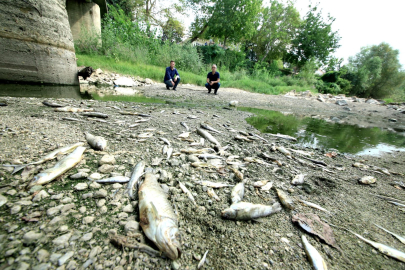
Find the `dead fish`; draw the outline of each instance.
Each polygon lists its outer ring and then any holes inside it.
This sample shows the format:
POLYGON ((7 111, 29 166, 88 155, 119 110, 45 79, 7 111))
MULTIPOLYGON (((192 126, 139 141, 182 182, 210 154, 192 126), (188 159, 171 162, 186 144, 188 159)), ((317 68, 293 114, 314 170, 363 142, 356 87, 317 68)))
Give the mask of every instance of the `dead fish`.
POLYGON ((57 108, 60 107, 65 107, 66 105, 59 104, 47 101, 43 101, 42 104, 46 105, 45 106, 57 108))
POLYGON ((378 167, 374 166, 373 165, 373 169, 376 171, 387 175, 390 176, 391 174, 388 170, 388 169, 378 167))
POLYGON ((256 138, 261 140, 267 143, 269 143, 268 140, 267 140, 260 136, 254 133, 252 133, 250 132, 249 134, 254 137, 256 137, 256 138))
POLYGON ((178 180, 179 185, 182 190, 188 197, 193 203, 195 205, 197 205, 193 196, 189 190, 188 190, 186 186, 179 181, 178 180))
POLYGON ((163 190, 157 180, 155 175, 150 173, 146 173, 145 179, 139 189, 138 196, 139 194, 139 204, 140 224, 145 234, 158 248, 162 252, 168 257, 173 260, 178 259, 181 255, 180 233, 178 227, 178 222, 176 214, 175 214, 171 205, 167 198, 167 194, 163 190))
POLYGON ((157 138, 161 141, 162 141, 169 146, 171 145, 169 141, 168 140, 168 139, 161 137, 157 138))
POLYGON ((363 176, 360 180, 359 178, 359 183, 364 184, 372 184, 376 182, 376 178, 372 176, 363 176))
POLYGON ((293 200, 283 191, 279 189, 276 189, 276 191, 282 205, 287 208, 294 211, 295 207, 293 200))
POLYGON ((147 128, 142 131, 151 132, 156 131, 156 128, 147 128))
POLYGON ((240 172, 237 168, 233 167, 229 168, 232 170, 238 180, 243 181, 243 173, 240 172))
POLYGON ((103 119, 93 118, 89 118, 89 120, 97 122, 106 123, 107 123, 109 122, 103 119))
POLYGON ((290 152, 282 146, 278 147, 276 147, 277 150, 286 156, 286 157, 291 158, 292 154, 291 156, 291 152, 290 152))
POLYGON ((187 131, 189 131, 189 128, 185 122, 180 122, 181 125, 186 128, 187 131))
POLYGON ((297 174, 291 182, 291 184, 296 185, 302 185, 304 182, 305 175, 303 174, 298 174, 298 176, 297 174))
POLYGON ((394 258, 402 262, 405 262, 405 253, 401 251, 397 250, 393 248, 380 243, 375 242, 362 237, 362 236, 351 231, 349 231, 360 239, 377 249, 382 253, 386 255, 394 258))
POLYGON ((227 183, 222 183, 207 181, 197 181, 196 183, 201 185, 213 188, 220 188, 227 187, 231 187, 234 185, 225 184, 227 183))
POLYGON ((84 151, 87 149, 82 146, 78 146, 74 151, 64 158, 59 161, 51 168, 45 170, 40 173, 34 177, 32 181, 29 185, 29 187, 36 185, 43 185, 50 182, 75 166, 82 160, 84 151))
POLYGON ((167 158, 165 159, 169 160, 173 152, 173 148, 169 147, 171 148, 168 148, 167 153, 167 158))
POLYGON ((199 153, 198 158, 206 160, 209 159, 224 159, 224 158, 213 154, 203 153, 205 154, 200 154, 199 153))
POLYGON ((391 232, 384 228, 376 224, 374 224, 374 225, 383 230, 392 235, 396 238, 402 243, 405 244, 405 237, 403 237, 392 232, 391 232))
POLYGON ((244 136, 249 136, 249 134, 247 132, 243 131, 239 131, 240 134, 244 136))
POLYGON ((133 124, 128 127, 131 128, 138 127, 140 125, 138 124, 133 124))
POLYGON ((143 161, 139 161, 141 162, 137 163, 133 170, 129 181, 127 186, 127 190, 128 194, 131 199, 134 199, 134 186, 136 191, 137 191, 139 180, 142 175, 145 168, 145 162, 143 161))
POLYGON ((314 152, 310 152, 299 150, 288 148, 286 148, 286 149, 295 153, 297 153, 301 155, 310 156, 314 155, 314 152))
POLYGON ((82 142, 81 142, 74 144, 65 146, 52 151, 40 159, 40 160, 26 164, 20 165, 4 165, 2 166, 10 167, 14 167, 14 171, 11 173, 13 174, 21 170, 30 165, 36 165, 41 164, 47 161, 51 160, 55 158, 59 155, 66 154, 71 152, 80 146, 82 146, 85 144, 82 142))
POLYGON ((190 115, 186 118, 192 119, 196 119, 199 117, 192 115, 190 115))
POLYGON ((330 213, 329 211, 318 205, 307 201, 301 200, 298 201, 305 205, 311 207, 325 212, 330 213))
POLYGON ((129 182, 130 178, 125 176, 115 176, 111 177, 98 180, 93 181, 95 182, 100 183, 125 183, 129 182))
POLYGON ((140 123, 147 122, 151 119, 141 119, 134 121, 134 123, 140 123))
POLYGON ((212 165, 205 162, 195 162, 191 163, 192 166, 198 168, 216 168, 216 167, 212 165))
POLYGON ((315 270, 327 270, 327 266, 326 263, 320 254, 308 241, 304 235, 302 235, 302 240, 304 249, 308 257, 308 258, 315 270))
POLYGON ((273 182, 268 182, 267 184, 261 187, 261 190, 266 191, 268 191, 272 188, 273 182))
POLYGON ((217 130, 206 124, 202 123, 201 125, 200 123, 201 128, 205 128, 204 129, 212 131, 216 133, 221 133, 221 132, 217 130))
POLYGON ((221 216, 226 219, 239 220, 249 220, 256 219, 270 215, 281 211, 281 206, 278 202, 271 205, 254 204, 246 202, 239 202, 234 204, 233 204, 228 208, 222 211, 221 216))
POLYGON ((93 108, 87 109, 80 108, 68 107, 58 107, 60 108, 55 108, 54 111, 57 112, 91 112, 95 110, 93 108))
POLYGON ((213 189, 214 188, 208 187, 207 189, 207 193, 209 196, 217 201, 220 201, 220 199, 213 189))
POLYGON ((186 148, 188 149, 183 149, 179 150, 183 153, 190 154, 201 154, 210 152, 210 151, 214 152, 216 151, 210 148, 197 149, 193 148, 186 148))
POLYGON ((253 183, 253 186, 257 188, 259 188, 264 186, 270 181, 266 180, 259 180, 261 181, 257 181, 253 183))
POLYGON ((190 134, 190 132, 185 132, 179 135, 177 136, 180 138, 188 138, 190 134))
POLYGON ((266 134, 271 136, 280 138, 294 141, 298 141, 297 140, 296 138, 291 136, 278 133, 276 134, 266 133, 266 134))
POLYGON ((271 165, 262 160, 257 158, 250 157, 246 157, 245 156, 244 161, 252 163, 262 164, 263 165, 271 165))
POLYGON ((197 132, 198 134, 212 143, 213 143, 217 146, 220 147, 220 143, 208 132, 202 129, 198 128, 197 127, 197 132))
POLYGON ((403 204, 393 201, 388 201, 388 202, 397 206, 404 207, 405 207, 405 204, 403 204))
POLYGON ((238 135, 236 135, 235 138, 237 140, 245 141, 250 142, 251 142, 253 141, 244 136, 238 135))
POLYGON ((364 169, 369 169, 369 166, 358 162, 355 163, 351 166, 364 169))
POLYGON ((88 173, 84 172, 79 172, 75 174, 69 176, 70 179, 81 179, 86 178, 88 177, 88 173))
POLYGON ((95 136, 87 132, 85 132, 85 136, 86 140, 91 147, 95 150, 99 150, 101 151, 105 150, 107 146, 107 142, 103 137, 99 136, 95 136))
POLYGON ((144 139, 148 138, 153 137, 154 134, 149 132, 145 133, 142 133, 138 135, 137 134, 137 138, 144 139))
POLYGON ((208 249, 204 254, 197 267, 197 269, 199 269, 204 265, 208 251, 208 249))
POLYGON ((242 181, 233 187, 231 194, 231 200, 232 204, 237 203, 243 200, 244 192, 244 182, 242 181))
POLYGON ((105 118, 108 118, 108 115, 103 113, 97 112, 85 112, 80 115, 83 115, 89 117, 105 118))
POLYGON ((162 149, 162 154, 165 155, 167 153, 168 149, 168 145, 164 145, 162 149))

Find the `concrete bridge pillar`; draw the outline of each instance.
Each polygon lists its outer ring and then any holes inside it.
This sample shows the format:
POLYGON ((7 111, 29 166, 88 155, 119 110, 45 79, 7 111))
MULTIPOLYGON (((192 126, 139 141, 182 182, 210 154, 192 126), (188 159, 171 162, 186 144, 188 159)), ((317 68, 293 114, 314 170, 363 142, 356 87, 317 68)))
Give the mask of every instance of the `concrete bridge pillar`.
POLYGON ((78 40, 86 36, 91 35, 95 35, 101 38, 101 21, 102 17, 106 11, 105 2, 104 3, 105 8, 101 8, 99 4, 103 7, 102 3, 95 3, 98 1, 84 0, 67 0, 66 5, 67 13, 68 11, 69 22, 74 40, 78 40))
POLYGON ((73 85, 78 84, 77 69, 72 33, 70 29, 66 7, 66 0, 0 0, 0 81, 14 81, 32 83, 41 83, 73 85))

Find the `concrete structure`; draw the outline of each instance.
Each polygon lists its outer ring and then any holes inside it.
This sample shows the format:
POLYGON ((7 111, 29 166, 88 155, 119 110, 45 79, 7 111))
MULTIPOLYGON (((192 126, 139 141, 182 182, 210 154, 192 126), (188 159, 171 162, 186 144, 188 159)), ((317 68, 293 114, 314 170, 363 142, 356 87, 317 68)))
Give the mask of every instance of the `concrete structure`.
POLYGON ((66 8, 68 13, 69 21, 70 26, 74 40, 78 40, 84 37, 82 35, 101 35, 101 20, 107 12, 106 0, 66 0, 66 8), (83 29, 86 32, 82 33, 83 29))
POLYGON ((0 0, 0 81, 14 81, 32 83, 44 83, 73 85, 78 84, 77 69, 73 40, 66 10, 66 0, 0 0))

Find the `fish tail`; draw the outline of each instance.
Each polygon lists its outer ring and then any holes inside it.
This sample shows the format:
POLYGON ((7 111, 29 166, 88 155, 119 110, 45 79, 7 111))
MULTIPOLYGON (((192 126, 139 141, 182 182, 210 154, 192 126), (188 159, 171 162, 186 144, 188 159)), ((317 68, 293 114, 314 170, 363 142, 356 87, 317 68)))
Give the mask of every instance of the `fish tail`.
POLYGON ((16 165, 10 164, 12 165, 7 165, 3 164, 4 167, 14 167, 14 169, 11 174, 14 174, 25 168, 27 165, 28 167, 28 164, 22 165, 16 165))

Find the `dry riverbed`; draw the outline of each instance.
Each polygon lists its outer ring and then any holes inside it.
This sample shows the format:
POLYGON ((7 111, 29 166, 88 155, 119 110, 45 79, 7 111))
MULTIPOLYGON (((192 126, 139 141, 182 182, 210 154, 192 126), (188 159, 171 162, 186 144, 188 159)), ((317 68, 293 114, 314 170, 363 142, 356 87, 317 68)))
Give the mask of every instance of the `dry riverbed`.
MULTIPOLYGON (((397 124, 403 124, 403 114, 397 110, 378 105, 349 102, 350 112, 335 104, 318 101, 314 98, 267 96, 222 88, 218 96, 208 96, 202 88, 182 86, 177 92, 164 90, 159 84, 141 89, 146 96, 163 97, 178 102, 198 103, 197 107, 178 106, 167 104, 139 104, 124 102, 61 99, 52 101, 82 108, 90 108, 109 115, 105 123, 70 112, 56 112, 36 98, 6 98, 8 106, 0 108, 0 164, 30 163, 59 147, 85 140, 83 132, 87 132, 104 137, 109 143, 105 152, 86 150, 82 161, 74 168, 47 185, 28 188, 28 184, 36 173, 55 164, 56 160, 28 167, 22 172, 12 175, 12 168, 0 167, 0 194, 8 200, 0 208, 0 269, 150 269, 195 269, 204 253, 208 250, 207 258, 203 268, 211 269, 312 269, 302 247, 301 236, 305 235, 326 261, 329 269, 405 269, 405 264, 384 255, 342 228, 350 229, 366 238, 405 251, 405 246, 390 235, 373 225, 375 223, 400 235, 405 235, 405 214, 403 209, 375 196, 382 195, 405 201, 405 190, 394 184, 405 179, 405 153, 397 152, 378 157, 348 156, 340 153, 332 158, 325 156, 326 151, 315 151, 311 149, 299 149, 290 141, 260 134, 268 143, 259 139, 251 142, 235 140, 236 131, 257 132, 243 120, 251 114, 245 112, 222 109, 232 99, 238 100, 242 106, 288 111, 306 115, 346 115, 346 123, 392 128, 389 118, 397 118, 397 124), (139 223, 138 201, 131 201, 125 193, 126 184, 97 184, 87 178, 73 180, 68 177, 80 171, 90 176, 97 172, 103 177, 114 175, 128 175, 139 160, 144 160, 149 170, 158 174, 160 183, 177 213, 182 240, 182 257, 176 261, 129 248, 116 247, 109 240, 116 234, 125 236, 127 241, 141 242, 157 249, 142 233, 139 223), (199 181, 206 180, 234 185, 239 182, 229 166, 224 164, 217 168, 194 168, 191 164, 197 157, 181 153, 190 143, 177 137, 186 130, 179 122, 186 122, 191 131, 190 138, 197 142, 201 139, 195 130, 204 121, 222 133, 212 135, 224 146, 229 145, 228 154, 240 156, 236 161, 247 163, 239 169, 246 180, 244 201, 268 205, 279 200, 274 189, 264 191, 253 186, 254 181, 268 180, 273 182, 273 186, 285 191, 295 202, 296 208, 292 210, 285 209, 271 216, 255 221, 234 221, 221 219, 221 211, 230 206, 231 187, 215 189, 220 201, 211 198, 199 181), (305 232, 291 220, 296 213, 313 213, 332 226, 338 249, 330 246, 305 232), (278 151, 272 151, 272 145, 313 152, 311 159, 326 162, 326 167, 318 166, 292 151, 292 155, 305 162, 289 158, 278 151), (165 137, 171 142, 175 155, 168 160, 162 153, 163 143, 158 137, 165 137), (327 213, 300 204, 297 199, 313 202, 331 212, 327 213), (290 181, 299 173, 305 174, 305 185, 293 186, 290 181), (193 204, 179 186, 179 180, 192 192, 197 205, 193 204), (358 184, 362 176, 374 176, 378 181, 371 185, 358 184), (151 114, 150 118, 119 114, 120 110, 151 114), (146 130, 154 135, 142 143, 137 136, 146 130), (267 162, 263 164, 243 161, 249 156, 267 162), (277 160, 278 164, 262 158, 261 153, 265 153, 277 160), (367 168, 352 167, 357 161, 370 167, 367 168), (82 121, 66 121, 62 117, 73 117, 82 121), (378 168, 386 168, 391 175, 381 173, 378 168), (132 127, 140 118, 149 120, 132 127), (162 159, 159 165, 153 165, 157 157, 162 159)), ((205 147, 213 146, 206 142, 205 147)))

